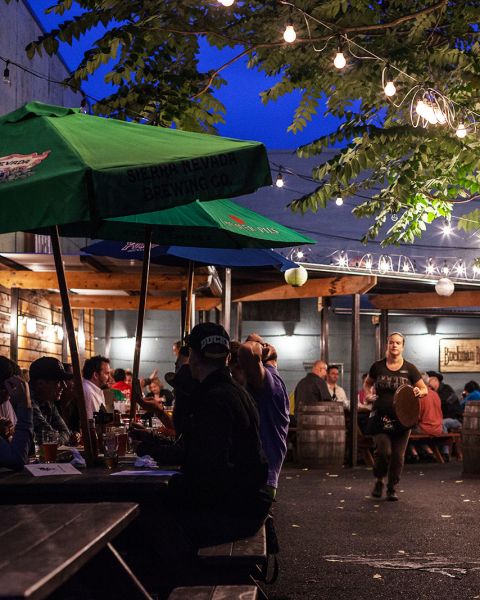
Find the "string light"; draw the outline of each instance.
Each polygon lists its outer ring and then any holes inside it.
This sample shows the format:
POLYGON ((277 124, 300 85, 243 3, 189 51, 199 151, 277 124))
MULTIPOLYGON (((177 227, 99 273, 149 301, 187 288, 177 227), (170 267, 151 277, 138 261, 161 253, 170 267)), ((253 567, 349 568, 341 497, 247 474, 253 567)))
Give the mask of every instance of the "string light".
POLYGON ((276 187, 280 188, 284 187, 284 181, 282 171, 279 171, 275 183, 276 187))
POLYGON ((335 57, 333 63, 336 68, 340 70, 344 68, 346 65, 346 59, 342 51, 339 49, 337 52, 335 57))
POLYGON ((283 34, 283 37, 286 43, 293 43, 296 39, 297 36, 294 28, 292 24, 288 23, 283 34))
POLYGON ((467 130, 464 124, 462 123, 460 123, 457 128, 455 134, 456 132, 457 137, 461 139, 465 138, 467 134, 467 130))
POLYGON ((435 268, 434 263, 432 258, 429 258, 426 267, 426 271, 427 275, 433 275, 435 270, 435 268))
POLYGON ((10 85, 11 83, 9 66, 10 62, 7 59, 6 64, 3 74, 3 83, 7 85, 10 85))
POLYGON ((336 198, 335 202, 337 206, 342 206, 344 203, 343 199, 339 194, 336 198))
POLYGON ((442 230, 444 235, 450 235, 452 232, 451 223, 449 219, 445 219, 444 224, 442 230))
POLYGON ((233 5, 234 4, 234 0, 219 0, 217 1, 225 7, 229 7, 233 5))

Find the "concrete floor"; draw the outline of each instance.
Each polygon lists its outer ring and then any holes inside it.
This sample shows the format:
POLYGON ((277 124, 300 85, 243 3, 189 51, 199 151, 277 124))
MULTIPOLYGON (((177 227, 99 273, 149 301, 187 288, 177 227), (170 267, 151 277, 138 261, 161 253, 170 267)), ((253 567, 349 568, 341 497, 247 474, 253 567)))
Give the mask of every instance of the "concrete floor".
POLYGON ((480 598, 480 479, 468 479, 461 476, 461 464, 455 461, 448 464, 406 465, 399 489, 400 501, 395 503, 375 500, 369 496, 373 483, 372 470, 362 466, 352 470, 340 468, 304 470, 287 466, 282 473, 274 513, 280 545, 280 575, 276 584, 265 588, 270 600, 317 599, 341 600, 348 599, 362 600, 371 598, 457 600, 480 598))

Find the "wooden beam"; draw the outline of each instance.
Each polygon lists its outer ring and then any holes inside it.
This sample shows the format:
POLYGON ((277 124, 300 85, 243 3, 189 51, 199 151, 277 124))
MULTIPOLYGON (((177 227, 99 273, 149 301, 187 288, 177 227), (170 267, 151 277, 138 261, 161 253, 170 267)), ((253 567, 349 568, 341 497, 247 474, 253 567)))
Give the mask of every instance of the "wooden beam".
MULTIPOLYGON (((70 298, 72 308, 79 309, 123 310, 138 310, 139 302, 139 298, 130 296, 94 295, 75 295, 70 298)), ((147 296, 147 310, 180 310, 180 297, 165 297, 147 296)), ((221 300, 217 298, 197 297, 196 302, 196 310, 210 310, 221 304, 221 300)), ((50 294, 45 297, 49 302, 55 306, 61 306, 60 294, 50 294)))
POLYGON ((383 310, 400 309, 414 309, 470 307, 480 307, 480 291, 456 291, 450 297, 440 296, 435 293, 417 293, 374 295, 370 297, 370 300, 375 307, 383 310))
POLYGON ((278 300, 300 298, 306 298, 345 295, 349 295, 357 293, 361 294, 365 293, 376 285, 376 276, 339 276, 319 279, 310 279, 302 287, 295 287, 282 283, 262 283, 234 286, 232 293, 232 301, 251 301, 278 300))
MULTIPOLYGON (((140 290, 141 273, 101 273, 81 271, 68 271, 66 276, 69 289, 127 290, 140 290)), ((0 271, 0 285, 9 288, 17 287, 23 289, 58 289, 57 272, 11 271, 0 271)), ((187 286, 187 275, 153 274, 149 281, 149 290, 162 291, 179 291, 187 286)), ((198 274, 195 281, 196 286, 208 285, 209 276, 198 274)))

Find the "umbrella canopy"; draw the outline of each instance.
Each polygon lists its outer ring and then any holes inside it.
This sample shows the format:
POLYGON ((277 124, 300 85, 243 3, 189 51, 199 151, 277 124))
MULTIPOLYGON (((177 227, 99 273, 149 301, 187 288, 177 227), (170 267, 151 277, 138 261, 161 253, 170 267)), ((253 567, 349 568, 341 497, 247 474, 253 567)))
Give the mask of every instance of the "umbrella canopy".
MULTIPOLYGON (((153 246, 151 252, 151 262, 159 264, 172 265, 183 265, 188 261, 224 267, 263 267, 272 266, 283 272, 290 268, 295 268, 299 265, 274 251, 267 249, 229 249, 207 248, 172 246, 153 246)), ((86 253, 98 256, 106 256, 121 259, 131 259, 142 260, 144 253, 144 244, 132 242, 99 241, 81 249, 86 253)))
POLYGON ((258 143, 131 123, 83 114, 79 110, 32 102, 0 118, 0 233, 22 230, 36 230, 51 226, 153 211, 195 201, 234 196, 252 192, 259 187, 272 184, 265 147, 258 143))
POLYGON ((229 200, 216 200, 208 202, 197 201, 193 203, 152 213, 144 213, 136 215, 105 220, 101 222, 71 226, 67 225, 61 228, 61 234, 74 237, 83 236, 100 239, 142 241, 146 225, 151 228, 153 242, 163 245, 182 245, 215 248, 244 248, 248 247, 259 248, 284 247, 315 243, 312 239, 298 233, 249 209, 240 206, 229 200))

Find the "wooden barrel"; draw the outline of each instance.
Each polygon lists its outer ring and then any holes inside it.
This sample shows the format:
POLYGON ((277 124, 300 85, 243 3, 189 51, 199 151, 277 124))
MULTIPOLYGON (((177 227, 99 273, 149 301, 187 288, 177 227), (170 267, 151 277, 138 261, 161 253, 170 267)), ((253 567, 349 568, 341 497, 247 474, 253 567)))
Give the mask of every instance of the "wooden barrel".
POLYGON ((345 429, 345 421, 343 403, 332 401, 330 402, 319 402, 315 404, 299 406, 297 412, 297 452, 298 462, 307 466, 316 467, 321 467, 329 465, 342 465, 344 461, 346 436, 345 429))
POLYGON ((480 474, 480 401, 468 401, 465 407, 462 430, 463 467, 464 474, 480 474))

